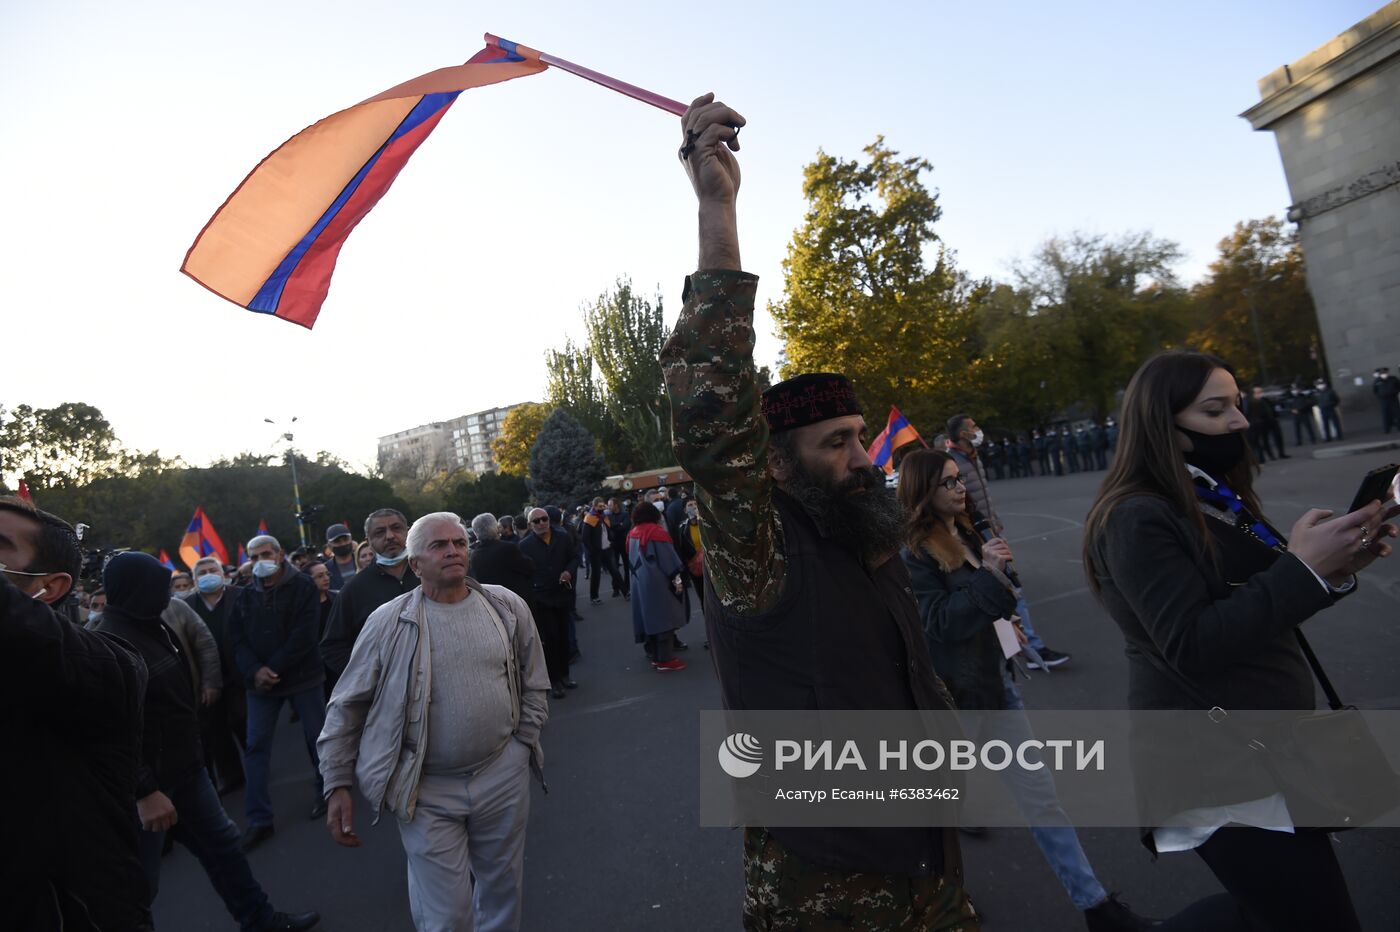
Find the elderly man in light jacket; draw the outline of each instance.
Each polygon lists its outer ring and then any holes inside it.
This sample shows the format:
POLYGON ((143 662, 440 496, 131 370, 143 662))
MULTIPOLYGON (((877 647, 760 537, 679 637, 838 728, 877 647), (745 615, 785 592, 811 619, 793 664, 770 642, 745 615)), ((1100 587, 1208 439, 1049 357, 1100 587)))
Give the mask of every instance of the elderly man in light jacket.
POLYGON ((546 691, 551 688, 534 622, 524 601, 504 587, 480 584, 469 577, 468 535, 458 516, 443 511, 419 518, 408 531, 407 553, 422 586, 384 604, 369 617, 333 693, 318 748, 328 804, 327 826, 337 844, 357 848, 349 788, 355 779, 377 816, 384 807, 397 816, 408 863, 410 906, 419 932, 519 929, 521 917, 524 843, 528 816, 530 771, 542 779, 540 733, 548 714, 546 691))

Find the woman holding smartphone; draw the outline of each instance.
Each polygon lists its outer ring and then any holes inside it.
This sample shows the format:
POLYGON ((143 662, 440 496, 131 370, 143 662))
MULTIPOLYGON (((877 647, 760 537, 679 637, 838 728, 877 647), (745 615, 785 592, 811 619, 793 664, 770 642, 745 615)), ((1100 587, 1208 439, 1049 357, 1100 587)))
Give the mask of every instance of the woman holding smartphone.
MULTIPOLYGON (((1087 518, 1083 561, 1091 587, 1125 635, 1131 709, 1225 709, 1312 710, 1315 706, 1313 676, 1294 629, 1356 588, 1355 574, 1392 549, 1383 540, 1396 534, 1377 501, 1340 518, 1316 508, 1299 517, 1286 538, 1269 523, 1251 485, 1256 466, 1249 455, 1238 385, 1225 362, 1200 352, 1174 351, 1153 357, 1134 374, 1124 398, 1118 453, 1087 518)), ((1357 931, 1359 922, 1328 835, 1323 830, 1294 827, 1284 799, 1246 747, 1225 744, 1239 777, 1220 806, 1186 807, 1162 827, 1145 828, 1144 843, 1155 852, 1195 850, 1230 894, 1201 904, 1194 928, 1357 931)))

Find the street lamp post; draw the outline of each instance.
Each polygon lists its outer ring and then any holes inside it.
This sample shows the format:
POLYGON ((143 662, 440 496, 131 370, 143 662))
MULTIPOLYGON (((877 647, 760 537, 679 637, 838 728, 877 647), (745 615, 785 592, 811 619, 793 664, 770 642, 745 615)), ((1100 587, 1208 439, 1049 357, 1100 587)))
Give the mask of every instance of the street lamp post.
MULTIPOLYGON (((295 511, 301 547, 307 547, 307 537, 299 488, 299 484, 295 460, 295 452, 293 444, 294 437, 291 432, 285 432, 280 436, 289 443, 286 455, 291 468, 293 486, 295 511)), ((276 426, 276 422, 269 418, 264 418, 265 422, 276 426)), ((291 423, 295 424, 297 417, 291 417, 291 423)))

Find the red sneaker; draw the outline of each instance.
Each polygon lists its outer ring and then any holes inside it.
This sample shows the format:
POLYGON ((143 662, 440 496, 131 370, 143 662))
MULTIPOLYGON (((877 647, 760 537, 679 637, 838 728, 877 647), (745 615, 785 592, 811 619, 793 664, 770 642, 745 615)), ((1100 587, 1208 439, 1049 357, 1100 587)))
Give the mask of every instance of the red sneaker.
POLYGON ((677 671, 686 669, 686 663, 678 658, 672 658, 671 660, 663 662, 653 662, 653 667, 659 672, 677 671))

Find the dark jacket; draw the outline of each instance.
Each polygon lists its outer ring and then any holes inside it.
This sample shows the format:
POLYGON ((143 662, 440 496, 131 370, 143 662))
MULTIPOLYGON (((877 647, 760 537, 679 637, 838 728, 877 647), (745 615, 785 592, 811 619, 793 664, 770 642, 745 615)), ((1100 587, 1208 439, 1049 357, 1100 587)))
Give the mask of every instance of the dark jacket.
POLYGON ((561 584, 558 577, 567 570, 576 585, 579 562, 578 547, 567 529, 551 524, 551 538, 548 544, 539 536, 532 532, 518 543, 519 550, 532 561, 533 569, 531 596, 527 602, 556 607, 571 605, 573 597, 572 589, 561 584))
POLYGON ((699 518, 693 519, 688 516, 680 523, 677 534, 674 538, 676 551, 682 562, 687 568, 687 575, 689 575, 689 564, 697 552, 691 537, 691 527, 699 524, 699 518))
POLYGON ((138 767, 135 792, 138 799, 158 790, 169 794, 203 766, 199 723, 194 690, 187 663, 181 652, 177 638, 157 617, 145 618, 136 617, 117 606, 109 605, 98 626, 97 631, 119 637, 138 651, 149 671, 144 700, 141 763, 138 767))
POLYGON ((411 568, 405 566, 402 578, 396 577, 376 562, 364 568, 352 578, 341 591, 332 608, 320 646, 325 665, 336 676, 342 673, 347 665, 355 642, 367 619, 373 611, 394 598, 417 587, 420 581, 411 568))
POLYGON ((195 591, 182 597, 208 627, 218 647, 225 691, 234 690, 239 697, 238 701, 242 702, 241 696, 244 690, 242 674, 237 665, 228 632, 228 621, 238 590, 231 586, 225 585, 222 596, 212 609, 207 606, 201 593, 195 591))
POLYGON ((264 695, 287 696, 322 684, 325 675, 317 640, 319 624, 319 591, 312 580, 284 560, 281 579, 270 588, 262 579, 255 579, 252 585, 239 590, 230 618, 230 639, 245 686, 252 690, 254 674, 265 665, 280 676, 280 682, 264 695))
MULTIPOLYGON (((343 590, 348 583, 360 573, 356 572, 345 575, 334 556, 324 561, 330 575, 330 589, 336 591, 343 590)), ((352 551, 352 567, 354 558, 352 551)))
MULTIPOLYGON (((1091 543, 1092 569, 1100 586, 1103 604, 1124 635, 1128 662, 1129 709, 1206 709, 1216 704, 1226 710, 1312 710, 1316 704, 1312 673, 1293 633, 1297 626, 1336 600, 1305 564, 1290 554, 1280 554, 1211 516, 1205 517, 1219 562, 1212 558, 1192 523, 1164 499, 1144 494, 1123 500, 1110 514, 1103 532, 1091 543)), ((1208 761, 1217 768, 1203 798, 1199 789, 1153 784, 1152 773, 1171 769, 1172 760, 1153 765, 1158 749, 1134 750, 1136 780, 1150 811, 1163 816, 1189 808, 1243 801, 1268 795, 1276 789, 1255 752, 1224 729, 1219 734, 1193 738, 1192 759, 1208 761)))
POLYGON ((685 500, 679 496, 668 501, 665 507, 663 519, 669 533, 674 540, 678 533, 680 525, 685 519, 685 500))
POLYGON ((614 545, 610 527, 611 517, 605 514, 595 523, 591 524, 586 520, 581 521, 579 527, 579 535, 583 547, 589 555, 591 561, 594 556, 600 556, 603 552, 603 535, 608 534, 609 546, 610 550, 614 545))
POLYGON ((605 512, 609 520, 612 546, 619 554, 626 554, 626 539, 631 526, 629 514, 621 510, 615 513, 611 511, 605 512))
POLYGON ((0 797, 10 802, 0 825, 0 847, 5 853, 0 871, 0 929, 139 929, 149 927, 148 890, 138 857, 135 781, 139 762, 146 669, 139 655, 117 638, 80 628, 41 602, 28 597, 0 575, 0 727, 11 750, 0 770, 0 797))
POLYGON ((471 577, 484 584, 503 586, 522 598, 529 605, 533 597, 534 565, 515 542, 498 540, 482 540, 471 553, 469 568, 471 577))
POLYGON ((1002 672, 1005 661, 993 624, 1000 618, 1009 618, 1015 611, 1017 598, 991 570, 964 563, 951 573, 945 573, 933 556, 924 550, 916 553, 905 547, 900 554, 909 571, 933 667, 949 689, 959 709, 1004 709, 1006 705, 1002 672))
MULTIPOLYGON (((778 603, 760 614, 736 615, 724 608, 708 578, 704 614, 725 707, 734 710, 786 709, 801 710, 949 710, 953 703, 932 669, 906 567, 895 557, 870 571, 843 540, 825 535, 793 499, 781 491, 773 491, 773 501, 781 518, 787 567, 778 603)), ((782 845, 806 860, 831 869, 919 876, 956 871, 956 832, 935 827, 913 826, 897 828, 769 828, 782 845)))

